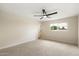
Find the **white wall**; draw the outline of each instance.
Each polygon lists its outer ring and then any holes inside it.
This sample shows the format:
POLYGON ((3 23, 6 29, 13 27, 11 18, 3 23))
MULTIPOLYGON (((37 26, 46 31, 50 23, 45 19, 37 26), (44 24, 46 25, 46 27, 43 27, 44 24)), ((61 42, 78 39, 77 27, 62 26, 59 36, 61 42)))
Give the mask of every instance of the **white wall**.
POLYGON ((26 42, 34 40, 38 38, 38 34, 40 27, 40 23, 39 22, 28 18, 29 17, 24 18, 15 14, 9 13, 10 12, 0 11, 0 49, 12 46, 26 42))
POLYGON ((78 43, 78 17, 76 16, 72 17, 70 17, 62 19, 56 20, 47 21, 42 23, 41 30, 41 37, 42 39, 46 39, 50 40, 57 41, 61 42, 66 43, 77 45, 78 43), (66 31, 51 31, 50 28, 50 24, 54 24, 52 23, 68 23, 68 30, 66 31))

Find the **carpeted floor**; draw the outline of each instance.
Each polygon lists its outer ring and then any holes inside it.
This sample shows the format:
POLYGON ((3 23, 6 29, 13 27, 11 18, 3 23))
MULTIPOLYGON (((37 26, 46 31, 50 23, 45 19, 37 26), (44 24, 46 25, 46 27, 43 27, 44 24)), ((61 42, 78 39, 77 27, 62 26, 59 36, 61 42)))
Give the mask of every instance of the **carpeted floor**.
POLYGON ((73 56, 71 55, 76 56, 78 55, 79 57, 79 48, 75 47, 77 46, 69 45, 65 44, 51 41, 45 40, 36 40, 28 43, 26 43, 12 47, 0 50, 0 55, 5 56, 68 56, 70 55, 73 56))

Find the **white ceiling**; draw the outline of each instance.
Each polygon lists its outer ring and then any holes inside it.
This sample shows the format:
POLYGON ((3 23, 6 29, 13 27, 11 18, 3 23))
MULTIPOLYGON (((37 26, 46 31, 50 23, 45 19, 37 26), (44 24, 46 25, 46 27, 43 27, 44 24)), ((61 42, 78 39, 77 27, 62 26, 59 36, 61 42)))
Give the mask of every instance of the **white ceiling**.
MULTIPOLYGON (((70 16, 78 15, 79 14, 79 4, 78 3, 9 3, 9 4, 2 4, 2 3, 0 4, 0 10, 6 11, 6 12, 10 12, 19 15, 19 16, 28 17, 36 20, 40 20, 39 17, 35 17, 33 15, 35 15, 38 14, 38 13, 35 12, 41 12, 41 9, 44 8, 48 11, 52 12, 53 10, 57 9, 58 12, 58 14, 51 16, 52 18, 49 18, 49 19, 45 18, 43 20, 47 21, 47 20, 55 20, 56 19, 64 18, 64 17, 70 17, 70 16)), ((39 14, 40 14, 40 13, 39 14)))

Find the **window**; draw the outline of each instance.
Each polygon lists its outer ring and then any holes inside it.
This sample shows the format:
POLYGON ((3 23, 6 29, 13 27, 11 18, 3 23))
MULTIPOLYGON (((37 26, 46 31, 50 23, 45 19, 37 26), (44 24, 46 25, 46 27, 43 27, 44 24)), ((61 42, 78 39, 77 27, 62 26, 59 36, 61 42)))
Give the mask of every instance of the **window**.
POLYGON ((50 24, 51 31, 52 30, 67 30, 68 28, 68 24, 66 23, 57 23, 53 24, 50 24))

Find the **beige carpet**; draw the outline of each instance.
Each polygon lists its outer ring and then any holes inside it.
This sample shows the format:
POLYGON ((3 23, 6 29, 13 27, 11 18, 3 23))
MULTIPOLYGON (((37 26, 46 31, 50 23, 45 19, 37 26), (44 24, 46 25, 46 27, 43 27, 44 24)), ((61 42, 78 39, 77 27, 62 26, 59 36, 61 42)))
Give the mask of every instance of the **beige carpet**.
POLYGON ((75 46, 64 44, 56 42, 45 40, 37 40, 27 43, 25 43, 20 45, 8 48, 0 50, 0 55, 5 56, 64 56, 62 55, 66 56, 67 54, 67 56, 72 55, 76 56, 79 55, 79 48, 78 48, 75 46))

